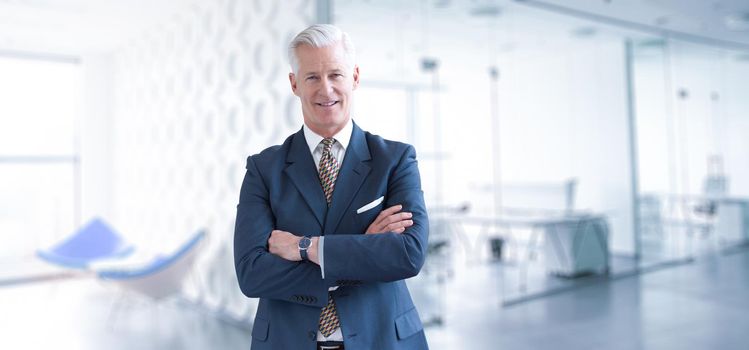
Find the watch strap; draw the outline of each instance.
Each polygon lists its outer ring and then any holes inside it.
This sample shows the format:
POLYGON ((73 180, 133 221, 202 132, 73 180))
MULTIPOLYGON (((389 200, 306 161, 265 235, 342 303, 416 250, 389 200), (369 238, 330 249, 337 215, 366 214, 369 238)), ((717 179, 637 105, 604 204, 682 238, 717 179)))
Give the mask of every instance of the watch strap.
POLYGON ((299 248, 300 256, 303 261, 308 261, 309 259, 307 252, 307 251, 311 245, 311 240, 309 236, 304 236, 300 241, 299 248), (306 246, 302 248, 302 242, 306 240, 306 246))

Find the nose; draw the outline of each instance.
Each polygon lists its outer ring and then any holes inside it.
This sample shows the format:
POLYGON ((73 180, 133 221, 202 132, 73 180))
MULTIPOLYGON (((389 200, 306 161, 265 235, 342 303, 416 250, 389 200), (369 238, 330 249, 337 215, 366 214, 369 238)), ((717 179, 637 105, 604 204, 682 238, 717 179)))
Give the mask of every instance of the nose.
POLYGON ((333 82, 329 79, 327 77, 322 79, 322 90, 325 94, 329 94, 333 92, 334 91, 333 86, 333 82))

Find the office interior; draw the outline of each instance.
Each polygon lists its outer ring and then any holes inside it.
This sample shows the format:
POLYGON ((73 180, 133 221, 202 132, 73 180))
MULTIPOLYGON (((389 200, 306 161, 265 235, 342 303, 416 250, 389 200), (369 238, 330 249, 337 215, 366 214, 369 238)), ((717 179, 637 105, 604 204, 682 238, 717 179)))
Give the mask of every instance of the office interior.
POLYGON ((333 23, 349 33, 354 43, 362 77, 351 116, 364 130, 416 146, 430 222, 429 256, 420 274, 407 281, 432 349, 593 349, 743 348, 749 339, 749 248, 749 40, 749 4, 743 1, 599 0, 370 0, 153 0, 0 1, 0 289, 0 344, 4 348, 125 349, 248 349, 257 301, 243 296, 236 283, 232 249, 236 208, 247 156, 279 143, 302 126, 300 104, 289 88, 286 45, 297 32, 314 23, 333 23), (98 248, 112 250, 107 258, 82 266, 60 258, 60 254, 98 248), (75 248, 75 238, 95 243, 75 248))

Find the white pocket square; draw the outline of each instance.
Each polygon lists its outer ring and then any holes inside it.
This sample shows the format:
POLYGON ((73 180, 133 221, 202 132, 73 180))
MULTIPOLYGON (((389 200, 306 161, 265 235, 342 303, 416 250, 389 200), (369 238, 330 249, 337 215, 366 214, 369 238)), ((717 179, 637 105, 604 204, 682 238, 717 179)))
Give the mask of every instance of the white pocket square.
POLYGON ((377 199, 363 206, 356 211, 357 214, 360 214, 373 208, 380 204, 384 199, 384 196, 382 196, 377 199))

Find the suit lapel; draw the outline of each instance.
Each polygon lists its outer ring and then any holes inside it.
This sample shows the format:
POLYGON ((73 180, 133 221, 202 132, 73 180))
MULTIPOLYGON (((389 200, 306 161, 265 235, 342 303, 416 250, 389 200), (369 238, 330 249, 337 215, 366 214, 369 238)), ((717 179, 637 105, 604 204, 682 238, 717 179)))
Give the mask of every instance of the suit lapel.
POLYGON ((354 122, 352 134, 345 156, 337 177, 332 199, 332 205, 325 218, 324 232, 327 233, 335 232, 343 216, 346 212, 356 194, 371 170, 368 162, 371 158, 364 133, 354 122))
POLYGON ((293 136, 286 162, 289 163, 284 171, 291 180, 304 199, 307 204, 314 214, 321 227, 324 224, 327 207, 325 198, 311 153, 308 147, 302 129, 293 136))

